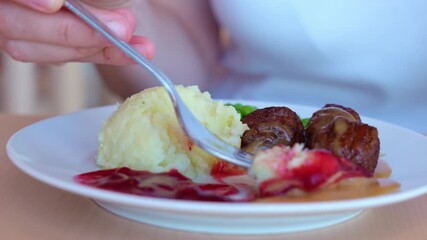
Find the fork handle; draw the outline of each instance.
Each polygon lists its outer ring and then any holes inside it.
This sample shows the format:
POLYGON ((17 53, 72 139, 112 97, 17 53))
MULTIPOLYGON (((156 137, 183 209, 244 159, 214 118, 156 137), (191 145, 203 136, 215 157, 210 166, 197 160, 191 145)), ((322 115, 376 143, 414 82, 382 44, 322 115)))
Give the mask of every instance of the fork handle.
MULTIPOLYGON (((134 48, 126 42, 117 37, 106 25, 101 22, 90 12, 77 0, 66 0, 64 4, 66 8, 67 8, 77 16, 93 28, 117 47, 121 50, 129 57, 142 66, 152 74, 154 75, 156 79, 165 87, 170 96, 174 100, 176 100, 177 93, 171 80, 159 69, 155 66, 134 48)), ((177 101, 173 101, 174 103, 177 101)))

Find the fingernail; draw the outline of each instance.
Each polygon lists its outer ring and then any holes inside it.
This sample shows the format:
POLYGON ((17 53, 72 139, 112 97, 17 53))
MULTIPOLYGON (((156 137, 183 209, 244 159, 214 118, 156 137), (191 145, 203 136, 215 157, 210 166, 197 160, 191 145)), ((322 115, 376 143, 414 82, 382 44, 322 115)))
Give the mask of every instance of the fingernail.
POLYGON ((126 28, 122 23, 115 21, 110 21, 112 22, 107 22, 106 24, 109 29, 115 33, 118 37, 122 38, 126 37, 126 28))
POLYGON ((62 6, 63 2, 62 0, 29 0, 28 3, 32 7, 37 10, 44 12, 50 13, 58 11, 62 6))
POLYGON ((147 58, 151 60, 152 59, 153 59, 155 54, 155 50, 154 45, 150 43, 147 43, 143 45, 142 52, 147 58))

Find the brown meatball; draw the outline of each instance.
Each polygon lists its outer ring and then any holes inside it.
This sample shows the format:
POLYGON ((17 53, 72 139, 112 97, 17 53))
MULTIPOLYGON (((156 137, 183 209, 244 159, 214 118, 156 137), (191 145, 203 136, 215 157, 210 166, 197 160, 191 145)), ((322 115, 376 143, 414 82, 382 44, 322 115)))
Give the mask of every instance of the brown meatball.
POLYGON ((280 144, 292 146, 296 143, 304 142, 304 128, 300 119, 296 113, 287 107, 269 107, 256 110, 242 119, 242 122, 248 125, 249 130, 245 131, 242 137, 242 149, 249 152, 254 153, 258 151, 273 147, 274 146, 280 144))
POLYGON ((346 158, 358 164, 366 169, 371 173, 373 173, 377 165, 380 149, 380 142, 377 129, 361 122, 360 116, 352 109, 334 104, 328 104, 323 108, 315 112, 312 116, 306 128, 306 147, 316 149, 325 149, 329 150, 338 156, 346 158))

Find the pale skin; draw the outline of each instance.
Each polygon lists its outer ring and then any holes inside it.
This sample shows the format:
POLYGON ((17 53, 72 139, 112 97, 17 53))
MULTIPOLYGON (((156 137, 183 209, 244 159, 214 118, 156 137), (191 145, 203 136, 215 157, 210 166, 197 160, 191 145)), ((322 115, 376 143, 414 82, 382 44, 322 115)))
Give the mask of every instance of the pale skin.
MULTIPOLYGON (((220 48, 217 25, 211 12, 208 0, 182 0, 178 1, 162 0, 85 0, 84 2, 97 17, 106 24, 121 38, 127 41, 145 56, 151 60, 171 78, 174 83, 187 85, 196 84, 206 91, 212 84, 209 80, 214 78, 219 66, 218 59, 220 52, 220 48)), ((110 88, 122 97, 126 97, 145 88, 159 84, 141 68, 106 40, 70 12, 63 8, 63 0, 0 0, 0 50, 18 61, 27 62, 55 64, 59 65, 68 62, 87 62, 97 64, 103 79, 110 88)))

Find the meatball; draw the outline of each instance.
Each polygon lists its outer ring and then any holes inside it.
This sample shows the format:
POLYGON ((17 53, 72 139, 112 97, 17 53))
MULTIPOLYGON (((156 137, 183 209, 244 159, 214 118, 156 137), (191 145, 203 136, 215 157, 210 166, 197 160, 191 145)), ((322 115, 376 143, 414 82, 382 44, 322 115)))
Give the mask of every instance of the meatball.
POLYGON ((380 151, 380 142, 377 129, 362 122, 359 115, 353 109, 334 104, 327 104, 321 109, 315 112, 312 116, 306 128, 306 147, 314 149, 326 149, 341 157, 346 158, 363 167, 369 172, 373 173, 377 165, 380 151))
POLYGON ((287 107, 269 107, 256 110, 242 119, 242 122, 248 125, 249 130, 245 131, 242 137, 242 149, 248 152, 255 153, 261 150, 264 150, 280 144, 288 146, 292 146, 296 143, 303 143, 305 139, 304 134, 304 128, 300 119, 296 113, 287 107))

